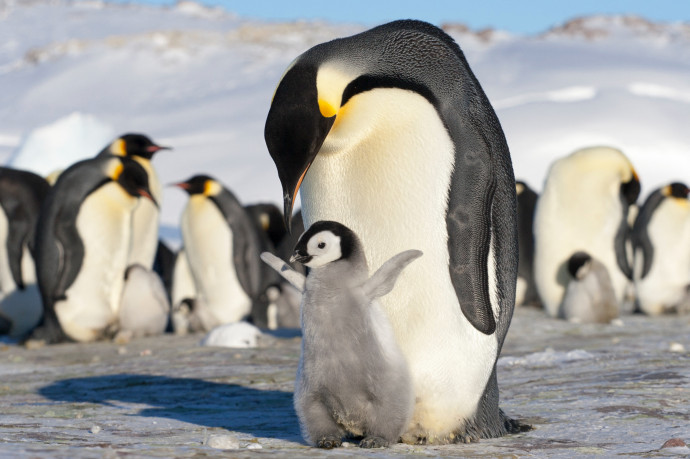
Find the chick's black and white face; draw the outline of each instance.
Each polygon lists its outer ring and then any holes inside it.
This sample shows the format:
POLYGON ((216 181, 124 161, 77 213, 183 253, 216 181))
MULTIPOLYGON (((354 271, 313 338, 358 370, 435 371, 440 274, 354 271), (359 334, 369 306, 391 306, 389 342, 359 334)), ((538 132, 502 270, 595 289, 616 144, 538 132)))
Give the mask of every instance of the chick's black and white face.
POLYGON ((341 241, 340 237, 330 231, 322 231, 315 234, 308 239, 305 245, 301 239, 297 245, 293 259, 311 268, 317 268, 342 258, 341 241))

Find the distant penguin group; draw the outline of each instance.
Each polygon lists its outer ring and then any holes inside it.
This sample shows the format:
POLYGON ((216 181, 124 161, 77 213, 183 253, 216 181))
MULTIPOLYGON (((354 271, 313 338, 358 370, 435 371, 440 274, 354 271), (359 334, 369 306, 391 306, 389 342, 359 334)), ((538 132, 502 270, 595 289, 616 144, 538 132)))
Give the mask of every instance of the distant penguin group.
POLYGON ((578 251, 597 260, 607 270, 618 307, 622 305, 626 289, 632 279, 632 263, 628 256, 628 246, 631 236, 631 231, 628 221, 628 209, 636 201, 640 191, 640 183, 636 172, 627 157, 619 150, 608 147, 593 147, 579 150, 554 162, 550 168, 535 210, 534 225, 535 250, 534 255, 534 278, 538 293, 545 310, 552 317, 565 317, 562 303, 567 288, 574 275, 568 270, 569 259, 578 251))

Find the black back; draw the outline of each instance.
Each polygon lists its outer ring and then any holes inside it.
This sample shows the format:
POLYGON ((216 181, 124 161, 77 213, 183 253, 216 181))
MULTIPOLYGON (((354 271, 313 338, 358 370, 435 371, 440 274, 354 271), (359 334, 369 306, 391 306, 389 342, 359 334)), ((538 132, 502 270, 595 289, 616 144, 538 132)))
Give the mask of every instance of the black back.
POLYGON ((539 302, 536 286, 534 282, 533 270, 534 252, 534 237, 533 226, 535 209, 538 196, 536 192, 532 189, 523 181, 517 181, 516 184, 522 187, 522 191, 517 194, 517 220, 519 253, 518 276, 526 280, 527 284, 527 289, 525 295, 524 302, 532 304, 539 302))
POLYGON ((8 219, 8 234, 6 244, 10 269, 15 283, 19 289, 23 289, 25 285, 22 276, 21 267, 24 246, 27 246, 33 256, 36 224, 40 211, 41 206, 50 189, 48 182, 43 178, 31 172, 3 167, 0 167, 0 206, 8 219))

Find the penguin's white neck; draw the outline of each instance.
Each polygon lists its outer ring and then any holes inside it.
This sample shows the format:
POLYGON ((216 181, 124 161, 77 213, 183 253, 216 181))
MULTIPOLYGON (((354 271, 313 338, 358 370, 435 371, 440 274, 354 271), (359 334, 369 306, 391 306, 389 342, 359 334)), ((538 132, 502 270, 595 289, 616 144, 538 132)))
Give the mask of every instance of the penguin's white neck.
POLYGON ((307 226, 318 220, 332 220, 340 222, 351 228, 361 239, 366 257, 373 271, 392 256, 406 249, 421 249, 426 255, 402 274, 412 276, 436 263, 444 268, 437 273, 448 278, 447 230, 445 220, 448 190, 453 167, 454 149, 452 142, 435 109, 425 98, 415 92, 393 88, 379 88, 353 96, 339 111, 335 123, 305 178, 301 188, 302 208, 307 226))

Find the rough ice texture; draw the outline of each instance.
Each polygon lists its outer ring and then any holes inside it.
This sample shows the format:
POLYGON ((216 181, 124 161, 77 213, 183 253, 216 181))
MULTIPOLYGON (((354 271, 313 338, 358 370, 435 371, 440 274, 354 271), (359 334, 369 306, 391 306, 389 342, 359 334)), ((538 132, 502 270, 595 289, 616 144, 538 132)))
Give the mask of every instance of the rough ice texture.
POLYGON ((199 347, 200 336, 166 336, 136 340, 124 348, 113 343, 69 344, 30 350, 11 345, 0 348, 0 404, 3 408, 0 435, 3 457, 100 457, 119 454, 154 457, 214 456, 208 440, 217 435, 236 437, 239 446, 232 457, 249 457, 255 444, 274 457, 359 457, 363 454, 374 457, 494 457, 505 455, 568 458, 576 456, 618 456, 653 457, 677 453, 661 446, 673 437, 688 442, 690 419, 690 354, 670 351, 670 342, 690 346, 690 316, 650 318, 642 316, 623 317, 623 325, 579 325, 547 318, 540 311, 524 308, 517 310, 498 367, 502 409, 534 425, 533 431, 467 445, 428 446, 399 444, 387 449, 364 452, 354 446, 329 452, 308 447, 300 437, 298 423, 292 405, 292 394, 301 338, 267 336, 255 350, 199 347), (93 426, 100 426, 96 435, 93 426))

